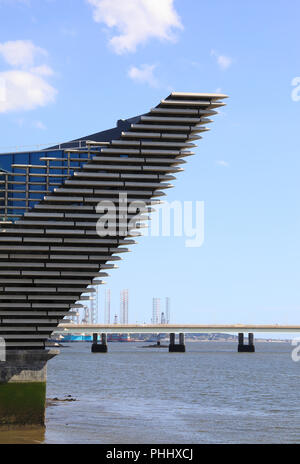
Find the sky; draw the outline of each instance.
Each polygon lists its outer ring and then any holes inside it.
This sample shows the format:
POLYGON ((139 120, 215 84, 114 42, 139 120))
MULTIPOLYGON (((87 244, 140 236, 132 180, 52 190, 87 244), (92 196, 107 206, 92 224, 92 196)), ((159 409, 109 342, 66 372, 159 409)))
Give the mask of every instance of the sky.
MULTIPOLYGON (((69 140, 113 127, 118 119, 131 117, 148 111, 173 91, 221 92, 230 96, 198 146, 168 194, 167 200, 203 201, 205 206, 205 240, 200 248, 186 248, 185 237, 142 237, 107 280, 112 296, 112 313, 119 313, 120 289, 129 289, 129 322, 151 322, 152 297, 171 297, 171 323, 242 323, 299 324, 300 297, 299 293, 300 221, 299 209, 300 131, 300 46, 299 29, 300 3, 295 0, 271 0, 244 2, 233 0, 22 0, 0 0, 0 152, 12 151, 16 147, 37 147, 69 140), (7 98, 3 98, 3 81, 7 98)), ((105 286, 100 291, 100 310, 102 318, 105 286)))

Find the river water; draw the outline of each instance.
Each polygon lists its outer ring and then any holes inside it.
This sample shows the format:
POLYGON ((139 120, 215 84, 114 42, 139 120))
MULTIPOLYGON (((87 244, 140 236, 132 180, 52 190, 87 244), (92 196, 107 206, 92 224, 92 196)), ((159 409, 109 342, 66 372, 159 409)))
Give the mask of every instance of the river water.
POLYGON ((48 363, 47 398, 67 399, 69 395, 77 401, 50 401, 47 410, 47 425, 45 431, 0 432, 0 442, 27 443, 78 443, 133 444, 166 443, 170 444, 199 443, 300 443, 300 412, 299 391, 300 363, 291 361, 292 346, 288 343, 256 343, 256 354, 237 353, 237 344, 228 342, 187 343, 187 353, 169 353, 164 349, 144 349, 141 343, 110 343, 108 354, 91 354, 89 343, 76 343, 65 345, 61 350, 61 354, 48 363))

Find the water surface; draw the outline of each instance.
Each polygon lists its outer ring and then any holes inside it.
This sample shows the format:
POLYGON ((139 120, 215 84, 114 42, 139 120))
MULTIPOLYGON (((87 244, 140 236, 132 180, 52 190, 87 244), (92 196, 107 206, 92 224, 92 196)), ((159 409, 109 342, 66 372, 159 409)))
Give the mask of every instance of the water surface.
MULTIPOLYGON (((169 353, 163 349, 144 349, 140 343, 110 343, 108 354, 90 354, 90 343, 72 343, 61 349, 61 354, 48 363, 47 398, 67 399, 69 394, 78 401, 71 402, 51 402, 47 409, 47 425, 44 435, 28 436, 27 442, 62 443, 145 444, 152 443, 300 443, 300 424, 299 383, 300 363, 292 362, 291 355, 292 346, 287 343, 256 343, 256 353, 237 353, 237 343, 201 342, 187 344, 187 353, 169 353)), ((11 441, 26 441, 26 435, 10 432, 11 441)), ((0 442, 8 438, 0 433, 0 442)))

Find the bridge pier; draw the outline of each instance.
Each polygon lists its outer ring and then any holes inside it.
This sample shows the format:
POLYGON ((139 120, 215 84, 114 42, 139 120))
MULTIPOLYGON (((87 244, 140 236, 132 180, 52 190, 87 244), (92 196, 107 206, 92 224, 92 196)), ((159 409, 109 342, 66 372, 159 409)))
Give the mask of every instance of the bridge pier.
POLYGON ((46 390, 47 370, 47 361, 59 354, 59 350, 10 350, 6 352, 6 360, 0 362, 0 427, 43 427, 45 423, 46 390))
POLYGON ((251 353, 255 352, 254 339, 254 335, 253 333, 249 333, 248 336, 248 344, 244 344, 244 333, 239 333, 238 336, 238 352, 246 352, 251 353))
POLYGON ((107 353, 108 349, 107 344, 107 335, 106 333, 102 333, 101 336, 101 344, 98 344, 98 335, 97 333, 93 333, 93 341, 91 351, 93 353, 107 353))
POLYGON ((186 351, 185 342, 185 337, 184 333, 180 333, 179 336, 179 342, 180 343, 176 344, 176 337, 175 333, 170 333, 170 337, 169 352, 184 352, 186 351))

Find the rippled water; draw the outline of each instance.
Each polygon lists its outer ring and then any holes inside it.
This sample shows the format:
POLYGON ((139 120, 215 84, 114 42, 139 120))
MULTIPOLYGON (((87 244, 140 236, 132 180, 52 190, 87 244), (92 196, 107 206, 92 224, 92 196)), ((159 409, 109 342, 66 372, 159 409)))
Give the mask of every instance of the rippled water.
MULTIPOLYGON (((47 397, 63 399, 70 395, 78 401, 72 402, 54 402, 47 407, 47 426, 44 434, 35 435, 32 431, 6 435, 15 441, 55 443, 102 443, 106 444, 149 443, 300 443, 300 410, 298 385, 300 370, 300 364, 291 360, 291 345, 282 343, 256 343, 256 354, 237 353, 237 343, 202 342, 198 343, 187 343, 187 353, 169 353, 163 349, 145 349, 139 344, 110 343, 108 354, 91 354, 89 343, 72 343, 61 349, 61 354, 48 363, 47 397)), ((0 442, 6 439, 2 432, 0 442)))

